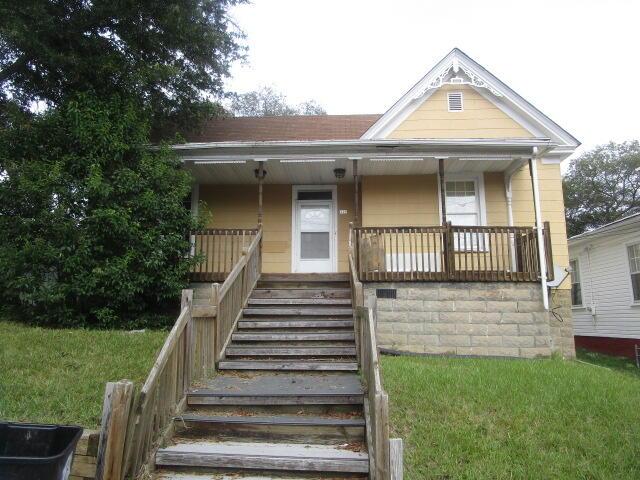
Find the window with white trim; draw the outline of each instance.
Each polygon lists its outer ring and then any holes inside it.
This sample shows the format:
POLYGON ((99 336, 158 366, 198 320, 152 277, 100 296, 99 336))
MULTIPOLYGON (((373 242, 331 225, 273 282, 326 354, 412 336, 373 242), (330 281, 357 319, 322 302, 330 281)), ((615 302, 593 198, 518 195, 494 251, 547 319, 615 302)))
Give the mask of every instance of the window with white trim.
POLYGON ((581 280, 580 277, 579 264, 578 260, 570 260, 571 274, 571 300, 572 306, 582 306, 583 302, 582 301, 581 280))
POLYGON ((473 180, 465 180, 463 181, 445 181, 446 215, 453 225, 468 226, 475 226, 480 225, 480 214, 478 192, 477 182, 473 180))
POLYGON ((630 245, 627 247, 630 275, 632 288, 633 300, 635 302, 640 302, 640 243, 630 245))
MULTIPOLYGON (((447 219, 453 226, 477 226, 481 225, 480 206, 477 181, 473 180, 459 180, 455 181, 445 181, 445 202, 447 219)), ((485 248, 484 237, 471 234, 472 233, 456 233, 454 239, 455 250, 476 250, 485 248), (479 237, 482 240, 478 246, 479 237)))

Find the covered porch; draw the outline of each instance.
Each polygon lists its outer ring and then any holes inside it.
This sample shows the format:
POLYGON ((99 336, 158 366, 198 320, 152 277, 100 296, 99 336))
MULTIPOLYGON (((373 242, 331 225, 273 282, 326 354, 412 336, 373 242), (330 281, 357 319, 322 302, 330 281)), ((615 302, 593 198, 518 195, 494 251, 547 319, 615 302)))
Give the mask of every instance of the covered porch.
POLYGON ((528 139, 380 140, 237 142, 175 146, 197 183, 192 196, 192 210, 206 210, 208 229, 193 234, 194 252, 203 256, 203 262, 193 271, 193 280, 218 281, 225 277, 260 228, 262 232, 262 269, 270 273, 349 272, 349 250, 353 252, 359 281, 459 281, 546 282, 554 279, 551 225, 543 221, 538 179, 542 156, 554 148, 548 139, 528 139))

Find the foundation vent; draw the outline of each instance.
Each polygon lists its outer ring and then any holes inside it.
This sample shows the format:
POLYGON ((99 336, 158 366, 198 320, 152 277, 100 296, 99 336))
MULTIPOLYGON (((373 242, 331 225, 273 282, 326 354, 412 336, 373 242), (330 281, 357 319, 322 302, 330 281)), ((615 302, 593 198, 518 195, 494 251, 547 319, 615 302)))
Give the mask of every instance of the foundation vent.
POLYGON ((397 299, 396 295, 397 291, 396 289, 376 289, 376 298, 389 299, 397 299))

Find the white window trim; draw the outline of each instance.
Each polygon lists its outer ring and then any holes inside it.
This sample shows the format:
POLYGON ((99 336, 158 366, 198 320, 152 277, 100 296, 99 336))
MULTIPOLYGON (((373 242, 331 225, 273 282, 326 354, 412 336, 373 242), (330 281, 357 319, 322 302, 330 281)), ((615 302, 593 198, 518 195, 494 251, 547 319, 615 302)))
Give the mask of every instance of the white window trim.
POLYGON ((333 272, 337 272, 338 256, 338 205, 337 184, 331 185, 292 185, 292 217, 291 230, 292 234, 291 241, 291 272, 295 273, 299 267, 297 263, 299 246, 299 237, 300 233, 297 220, 297 193, 300 191, 325 191, 330 190, 332 193, 332 205, 333 229, 334 235, 331 246, 331 259, 333 272))
MULTIPOLYGON (((484 177, 484 173, 475 174, 462 173, 458 174, 444 174, 444 182, 451 181, 472 181, 476 182, 477 189, 480 226, 487 226, 486 211, 486 203, 485 194, 484 177)), ((437 175, 438 182, 438 211, 440 223, 441 225, 443 223, 442 212, 442 200, 440 193, 443 189, 441 183, 439 175, 437 175)))
POLYGON ((634 245, 640 244, 640 238, 637 238, 624 243, 624 252, 625 272, 627 276, 627 283, 629 290, 630 306, 635 307, 640 307, 640 300, 635 300, 633 293, 633 286, 631 280, 631 276, 632 274, 629 263, 628 251, 628 247, 634 245))
MULTIPOLYGON (((580 277, 580 305, 575 305, 571 304, 571 310, 582 310, 586 309, 584 302, 584 295, 582 271, 581 269, 580 260, 578 257, 568 259, 571 266, 571 262, 575 262, 577 266, 578 273, 580 277)), ((571 277, 570 282, 570 286, 573 287, 573 280, 571 277)))
POLYGON ((463 91, 448 91, 447 94, 447 102, 448 112, 455 113, 459 113, 464 111, 464 96, 463 91), (459 110, 451 110, 450 105, 451 105, 450 100, 450 95, 452 95, 453 94, 459 94, 460 96, 460 101, 461 109, 459 110))

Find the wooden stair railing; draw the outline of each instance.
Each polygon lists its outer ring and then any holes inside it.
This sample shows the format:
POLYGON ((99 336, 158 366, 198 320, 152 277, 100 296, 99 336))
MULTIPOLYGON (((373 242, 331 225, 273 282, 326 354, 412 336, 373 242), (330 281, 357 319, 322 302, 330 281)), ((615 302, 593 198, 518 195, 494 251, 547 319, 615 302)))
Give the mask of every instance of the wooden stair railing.
POLYGON ((186 406, 187 393, 193 382, 209 377, 221 357, 261 272, 261 247, 262 231, 259 227, 249 247, 241 252, 240 257, 222 285, 214 284, 212 306, 207 309, 193 309, 193 290, 183 290, 180 313, 139 392, 130 380, 106 383, 97 465, 96 480, 121 480, 125 478, 136 478, 150 472, 156 449, 173 435, 173 417, 183 412, 186 406), (194 317, 196 311, 206 312, 207 317, 194 317))
POLYGON ((355 253, 352 230, 349 239, 349 258, 350 278, 354 315, 354 322, 356 333, 356 351, 365 391, 364 411, 367 427, 367 441, 370 463, 370 479, 375 480, 402 480, 402 439, 390 439, 389 420, 389 402, 387 393, 383 389, 379 363, 379 355, 376 338, 375 305, 375 298, 370 299, 369 303, 373 305, 364 306, 364 293, 362 284, 359 280, 355 266, 355 253))

